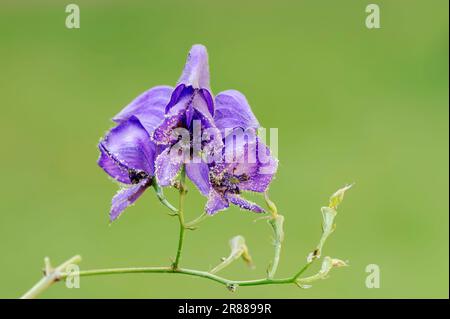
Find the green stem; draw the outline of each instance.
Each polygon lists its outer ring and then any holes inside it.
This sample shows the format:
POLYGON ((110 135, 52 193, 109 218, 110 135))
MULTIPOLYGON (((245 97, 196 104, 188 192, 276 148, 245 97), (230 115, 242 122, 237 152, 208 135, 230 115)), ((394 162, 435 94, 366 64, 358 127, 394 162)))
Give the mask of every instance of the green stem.
POLYGON ((165 273, 186 275, 208 279, 226 286, 232 290, 240 286, 254 286, 280 284, 297 284, 299 278, 308 268, 313 263, 311 262, 305 265, 301 270, 291 277, 278 279, 268 278, 240 281, 227 279, 216 275, 210 272, 203 271, 184 268, 164 267, 136 267, 118 268, 96 269, 69 273, 65 272, 68 265, 77 263, 81 260, 81 256, 75 256, 70 259, 56 268, 46 275, 27 292, 20 298, 24 299, 35 298, 51 286, 55 282, 66 279, 69 275, 73 277, 79 276, 82 277, 104 275, 143 273, 165 273))
POLYGON ((231 255, 223 260, 223 261, 212 269, 211 268, 210 273, 214 274, 223 269, 241 257, 241 255, 233 255, 233 254, 231 255))
POLYGON ((277 270, 279 263, 281 252, 281 242, 275 242, 274 246, 275 248, 274 253, 274 257, 269 269, 268 274, 268 278, 273 278, 277 270))
POLYGON ((296 281, 309 267, 313 262, 312 260, 311 262, 309 262, 302 267, 293 277, 294 281, 296 281))
POLYGON ((178 212, 178 208, 177 210, 165 197, 162 189, 159 185, 156 180, 156 178, 153 178, 152 182, 152 186, 154 189, 158 199, 159 199, 160 202, 175 214, 178 212))
POLYGON ((268 222, 272 229, 274 234, 274 256, 272 261, 267 272, 268 278, 273 278, 278 268, 281 253, 282 243, 284 239, 284 231, 283 227, 284 221, 284 217, 279 214, 276 206, 270 199, 267 190, 264 194, 264 198, 271 214, 272 215, 268 222))
POLYGON ((186 228, 192 230, 196 229, 197 225, 202 221, 208 216, 206 212, 203 212, 202 214, 193 220, 185 224, 186 228))
POLYGON ((45 258, 45 276, 21 297, 21 299, 33 299, 35 298, 44 291, 48 289, 52 284, 58 281, 63 278, 67 277, 68 273, 64 273, 69 265, 78 263, 81 261, 81 257, 78 254, 63 263, 57 267, 55 269, 51 268, 50 262, 48 258, 45 258))
POLYGON ((183 165, 181 169, 180 177, 179 194, 179 208, 177 213, 179 221, 180 228, 179 235, 178 247, 175 261, 172 265, 173 269, 177 269, 181 258, 182 251, 184 239, 184 235, 186 227, 184 220, 184 204, 186 192, 185 177, 186 177, 185 166, 183 165))
MULTIPOLYGON (((101 269, 82 271, 78 273, 71 273, 70 276, 75 276, 79 275, 81 277, 103 275, 125 274, 138 273, 166 273, 187 275, 197 277, 208 279, 227 286, 253 286, 275 284, 288 284, 295 283, 296 278, 292 277, 279 279, 271 279, 267 278, 243 281, 231 280, 212 274, 209 272, 184 268, 179 268, 175 269, 171 267, 131 267, 129 268, 117 268, 101 269)), ((62 274, 59 279, 65 279, 66 274, 62 274)))

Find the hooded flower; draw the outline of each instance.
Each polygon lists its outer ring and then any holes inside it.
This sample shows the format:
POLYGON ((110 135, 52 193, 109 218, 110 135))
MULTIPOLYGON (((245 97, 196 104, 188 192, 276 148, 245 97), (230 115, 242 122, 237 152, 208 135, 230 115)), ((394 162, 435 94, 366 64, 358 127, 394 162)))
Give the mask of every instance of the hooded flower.
POLYGON ((170 186, 184 163, 187 175, 208 200, 205 210, 211 214, 228 207, 230 202, 242 208, 263 213, 263 209, 241 197, 241 191, 265 192, 277 168, 277 161, 269 155, 269 150, 256 136, 256 129, 260 126, 252 112, 245 97, 238 91, 230 90, 219 93, 214 100, 210 91, 208 57, 205 46, 195 44, 190 51, 182 74, 175 88, 167 86, 157 86, 140 95, 113 118, 118 125, 109 132, 99 144, 100 156, 98 163, 108 174, 127 186, 113 198, 110 219, 115 220, 125 208, 134 203, 147 188, 158 180, 160 186, 170 186), (247 131, 242 134, 229 134, 229 129, 239 128, 247 131), (200 141, 195 141, 196 127, 201 133, 200 141), (234 141, 233 148, 226 145, 230 140, 234 141))
POLYGON ((118 194, 113 197, 109 220, 113 221, 120 215, 123 210, 131 204, 151 185, 154 172, 154 166, 153 164, 156 153, 156 146, 149 142, 149 137, 148 133, 136 117, 133 116, 112 129, 99 144, 99 148, 101 153, 98 163, 111 177, 122 183, 131 186, 121 190, 118 194))
POLYGON ((210 166, 209 175, 210 188, 208 194, 208 201, 205 209, 207 213, 211 214, 229 207, 229 202, 244 209, 259 213, 264 211, 261 207, 241 197, 242 191, 262 192, 266 191, 275 173, 277 166, 277 161, 269 155, 269 150, 256 136, 254 141, 248 142, 237 136, 236 147, 233 152, 233 155, 225 153, 225 162, 210 166), (229 155, 231 161, 226 159, 229 155))
POLYGON ((261 207, 241 197, 242 191, 262 192, 266 191, 277 169, 277 160, 270 155, 270 151, 255 134, 259 124, 243 94, 234 90, 229 90, 218 94, 215 100, 216 112, 214 118, 216 125, 223 135, 224 141, 224 147, 222 154, 221 161, 209 164, 203 163, 191 164, 189 176, 202 194, 208 197, 205 210, 209 215, 229 207, 230 202, 244 209, 260 213, 264 211, 261 207))
POLYGON ((159 86, 146 91, 135 99, 112 119, 119 125, 109 131, 105 137, 99 142, 100 155, 98 163, 103 170, 116 180, 126 186, 113 197, 109 220, 113 221, 118 218, 125 208, 134 203, 152 183, 155 170, 154 163, 160 148, 152 142, 150 136, 157 125, 162 122, 164 115, 164 108, 169 100, 172 87, 159 86))
POLYGON ((171 94, 170 100, 165 107, 165 119, 155 130, 152 136, 155 143, 167 147, 156 159, 156 175, 160 186, 169 186, 173 181, 185 162, 188 178, 191 174, 191 162, 200 162, 201 160, 199 152, 209 150, 213 153, 222 147, 221 136, 212 134, 207 140, 201 142, 196 152, 193 139, 195 123, 199 124, 198 130, 214 129, 215 125, 213 120, 214 106, 212 95, 210 91, 208 57, 206 49, 203 45, 194 45, 189 52, 185 66, 177 85, 171 94))
POLYGON ((213 126, 214 105, 212 96, 210 92, 208 56, 206 48, 202 45, 194 45, 189 52, 185 66, 177 85, 171 94, 170 100, 165 107, 165 118, 159 127, 157 127, 153 135, 154 140, 157 144, 168 145, 173 144, 176 140, 172 133, 174 129, 180 127, 191 128, 193 120, 199 120, 207 127, 213 126))

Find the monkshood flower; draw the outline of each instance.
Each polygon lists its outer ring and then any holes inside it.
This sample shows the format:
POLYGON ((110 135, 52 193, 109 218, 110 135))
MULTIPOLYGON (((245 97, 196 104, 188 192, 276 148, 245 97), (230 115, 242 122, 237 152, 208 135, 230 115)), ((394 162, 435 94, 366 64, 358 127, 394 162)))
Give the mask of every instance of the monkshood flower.
POLYGON ((180 170, 181 166, 185 165, 186 173, 189 178, 195 178, 195 168, 190 164, 201 162, 203 156, 212 156, 216 153, 220 153, 222 146, 222 139, 218 132, 211 134, 196 144, 194 139, 195 131, 213 129, 208 132, 214 132, 215 126, 213 118, 214 112, 214 104, 212 95, 210 91, 208 56, 206 48, 202 45, 194 45, 189 52, 183 72, 175 88, 171 94, 170 100, 165 108, 165 119, 154 131, 152 137, 155 143, 167 147, 156 159, 156 175, 160 186, 170 186, 180 170))
POLYGON ((276 159, 271 156, 268 147, 261 142, 256 133, 259 124, 243 94, 234 90, 229 90, 218 94, 215 99, 216 113, 214 117, 216 126, 222 133, 224 145, 221 160, 209 164, 203 163, 191 164, 191 179, 203 195, 209 197, 204 210, 209 214, 213 214, 221 210, 228 208, 231 203, 244 209, 259 213, 264 212, 261 207, 241 197, 242 191, 262 192, 266 191, 276 172, 278 163, 276 159))
POLYGON ((136 117, 133 116, 112 129, 99 144, 100 156, 98 163, 111 177, 122 183, 130 186, 119 191, 112 199, 112 205, 110 213, 110 221, 115 220, 125 208, 135 202, 152 183, 152 178, 154 174, 154 161, 156 154, 156 145, 150 142, 150 136, 141 123, 136 117))
POLYGON ((154 130, 162 121, 164 117, 164 109, 170 98, 172 88, 167 86, 157 86, 145 92, 136 98, 112 119, 119 125, 109 131, 99 144, 100 154, 98 163, 101 168, 118 182, 122 183, 125 187, 113 197, 110 213, 110 221, 117 219, 124 209, 135 202, 149 186, 155 183, 153 178, 155 170, 154 163, 156 157, 160 152, 161 148, 151 141, 150 137, 154 130))
POLYGON ((234 158, 232 161, 226 160, 222 163, 214 164, 210 166, 208 200, 205 209, 208 214, 213 214, 221 210, 228 208, 230 202, 244 209, 259 213, 265 212, 260 206, 241 197, 242 191, 249 191, 262 193, 266 191, 277 169, 277 162, 273 157, 269 155, 269 150, 256 136, 254 141, 248 142, 243 138, 238 137, 237 145, 232 151, 233 155, 229 154, 226 146, 224 157, 234 158), (255 155, 255 160, 250 159, 255 155), (262 156, 266 160, 261 160, 262 156))
POLYGON ((153 134, 153 139, 157 144, 168 145, 173 144, 177 138, 172 132, 177 127, 191 128, 193 120, 199 120, 207 127, 213 126, 214 105, 212 95, 210 91, 208 56, 206 48, 202 45, 194 45, 189 52, 184 69, 175 89, 172 91, 169 103, 166 105, 165 110, 166 115, 164 120, 159 127, 158 126, 153 134))

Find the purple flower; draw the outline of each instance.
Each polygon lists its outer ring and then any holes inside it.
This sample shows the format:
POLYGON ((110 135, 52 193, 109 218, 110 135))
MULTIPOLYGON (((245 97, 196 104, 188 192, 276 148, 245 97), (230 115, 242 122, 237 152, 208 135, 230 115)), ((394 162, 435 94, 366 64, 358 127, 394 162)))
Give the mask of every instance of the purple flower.
POLYGON ((211 129, 215 128, 213 117, 214 113, 214 105, 212 95, 210 91, 208 57, 206 49, 203 45, 194 45, 189 52, 184 69, 175 89, 171 93, 170 100, 165 108, 165 119, 155 130, 152 136, 156 144, 168 147, 156 158, 156 175, 160 186, 169 186, 175 179, 182 165, 185 164, 188 177, 194 177, 195 169, 191 166, 202 161, 202 152, 208 156, 208 152, 212 154, 222 147, 221 134, 213 134, 206 140, 202 141, 196 146, 193 137, 195 133, 195 124, 198 123, 198 130, 211 129))
POLYGON ((125 208, 134 203, 142 194, 145 190, 155 182, 153 178, 155 170, 154 164, 156 156, 160 153, 160 147, 151 141, 150 136, 156 127, 164 119, 164 108, 169 100, 172 88, 165 86, 159 86, 146 91, 135 99, 112 119, 119 125, 109 131, 105 137, 99 142, 100 155, 98 163, 103 170, 116 180, 126 186, 113 197, 109 220, 113 221, 118 218, 125 208))
POLYGON ((264 212, 261 207, 241 197, 242 191, 264 192, 268 188, 277 168, 277 160, 271 156, 269 150, 255 135, 259 124, 243 94, 233 89, 219 93, 214 100, 210 91, 208 57, 205 46, 195 44, 190 51, 182 74, 175 88, 168 86, 157 86, 141 94, 112 119, 118 124, 99 142, 100 156, 98 162, 99 166, 115 179, 126 186, 113 198, 110 214, 111 221, 115 220, 127 207, 135 202, 149 186, 170 186, 183 165, 185 164, 186 174, 208 200, 205 209, 210 215, 228 207, 230 202, 242 208, 256 212, 264 212), (196 132, 200 130, 200 141, 196 141, 196 132), (241 129, 236 132, 232 129, 241 129))
POLYGON ((136 201, 143 192, 151 185, 154 172, 154 161, 156 153, 156 146, 149 142, 150 137, 145 129, 137 118, 133 116, 112 129, 99 144, 100 156, 98 163, 111 177, 122 183, 131 186, 121 190, 118 194, 113 197, 110 218, 111 221, 115 220, 122 212, 127 207, 136 201))
POLYGON ((193 120, 199 120, 207 127, 213 126, 213 122, 214 108, 212 94, 210 93, 209 74, 208 56, 206 48, 202 45, 194 45, 189 52, 184 69, 175 89, 172 91, 169 103, 165 107, 165 119, 153 134, 153 139, 157 144, 168 145, 173 144, 176 140, 172 133, 174 129, 180 127, 191 128, 193 120))
POLYGON ((229 207, 230 202, 244 209, 260 213, 264 211, 261 207, 241 197, 242 191, 262 192, 266 191, 277 169, 278 161, 270 155, 270 151, 259 139, 255 134, 259 124, 243 94, 234 90, 229 90, 218 94, 215 100, 216 113, 214 117, 216 126, 223 132, 224 144, 221 161, 210 164, 200 163, 191 165, 189 176, 203 195, 209 197, 205 209, 208 214, 213 214, 229 207))
POLYGON ((208 214, 213 214, 218 211, 228 208, 230 202, 244 209, 260 213, 265 211, 261 207, 241 197, 242 191, 262 192, 266 191, 277 169, 277 162, 273 157, 269 155, 269 149, 255 136, 254 140, 250 142, 245 140, 244 135, 237 135, 235 141, 235 147, 226 147, 224 151, 225 162, 221 163, 217 163, 209 167, 209 190, 207 194, 208 200, 205 209, 208 214))

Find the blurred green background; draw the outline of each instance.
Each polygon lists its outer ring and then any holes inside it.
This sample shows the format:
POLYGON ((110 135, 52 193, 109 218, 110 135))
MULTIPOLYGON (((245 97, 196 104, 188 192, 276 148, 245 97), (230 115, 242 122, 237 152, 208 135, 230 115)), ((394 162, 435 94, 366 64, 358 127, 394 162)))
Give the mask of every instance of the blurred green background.
MULTIPOLYGON (((381 30, 370 30, 365 27, 367 1, 100 1, 77 0, 81 13, 81 29, 65 29, 65 1, 22 2, 2 1, 0 15, 1 166, 0 207, 0 297, 15 299, 40 279, 44 256, 50 256, 56 264, 77 253, 83 256, 82 269, 139 265, 168 265, 177 248, 178 224, 149 192, 117 222, 108 227, 109 201, 118 188, 96 164, 98 140, 112 124, 109 119, 141 92, 157 84, 176 84, 191 44, 202 43, 209 48, 213 92, 236 88, 244 93, 263 126, 279 128, 279 173, 271 188, 271 196, 286 218, 286 239, 278 276, 292 275, 304 262, 306 256, 319 240, 321 219, 320 207, 326 204, 330 194, 348 182, 357 182, 339 209, 337 228, 325 247, 324 254, 350 261, 351 267, 333 271, 330 278, 316 283, 309 291, 290 286, 243 287, 233 294, 218 284, 198 278, 159 274, 143 274, 81 278, 81 289, 68 289, 62 284, 55 285, 42 296, 49 298, 376 298, 447 297, 449 293, 448 120, 448 1, 375 1, 381 8, 381 30), (365 285, 367 264, 379 264, 381 271, 381 288, 368 290, 365 285)), ((257 266, 253 271, 238 261, 221 274, 230 279, 249 279, 262 277, 272 256, 271 231, 264 221, 254 223, 255 215, 233 208, 205 221, 199 230, 187 234, 182 264, 190 268, 208 269, 229 252, 228 240, 239 233, 245 236, 257 266)), ((199 215, 206 200, 192 190, 188 197, 188 219, 199 215)), ((175 192, 168 190, 170 199, 176 200, 175 192)))

